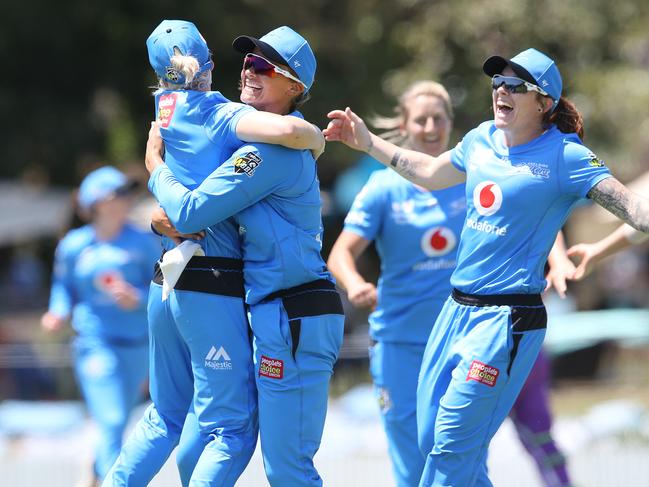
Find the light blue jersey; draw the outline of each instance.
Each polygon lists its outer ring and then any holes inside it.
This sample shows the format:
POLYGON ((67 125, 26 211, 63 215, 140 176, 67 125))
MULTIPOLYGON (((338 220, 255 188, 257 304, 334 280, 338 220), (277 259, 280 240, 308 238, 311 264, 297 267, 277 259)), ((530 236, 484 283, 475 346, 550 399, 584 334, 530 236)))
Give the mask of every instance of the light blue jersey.
POLYGON ((184 233, 196 232, 235 214, 239 224, 244 254, 244 275, 247 303, 254 304, 273 292, 318 279, 332 279, 320 254, 323 230, 320 209, 321 204, 316 165, 309 151, 298 151, 267 144, 244 145, 192 192, 182 185, 167 166, 161 164, 152 174, 148 187, 156 197, 177 229, 184 233))
POLYGON ((321 205, 316 163, 309 151, 298 151, 265 144, 243 146, 192 192, 180 184, 168 167, 162 165, 152 172, 149 186, 177 229, 183 232, 194 232, 234 215, 240 227, 244 261, 244 283, 252 332, 256 382, 258 394, 260 439, 265 471, 271 486, 295 485, 321 487, 322 481, 313 463, 313 457, 318 450, 326 416, 329 382, 342 340, 344 327, 342 304, 320 254, 322 238, 321 205))
POLYGON ((545 287, 544 266, 556 236, 575 204, 586 195, 594 185, 611 175, 602 162, 573 134, 563 134, 554 125, 542 135, 525 144, 512 147, 505 147, 503 133, 490 121, 482 124, 467 134, 452 151, 452 162, 460 170, 466 173, 467 217, 458 252, 458 266, 451 279, 451 285, 465 293, 478 294, 532 294, 542 292, 545 287))
POLYGON ((381 260, 381 273, 378 283, 378 306, 370 316, 370 334, 375 340, 393 342, 426 344, 434 321, 451 290, 449 280, 456 264, 456 254, 465 214, 466 204, 463 184, 440 191, 431 192, 417 187, 393 171, 386 169, 373 174, 363 189, 357 196, 345 220, 344 230, 354 233, 369 241, 374 241, 381 260))
POLYGON ((49 310, 59 316, 72 316, 72 326, 79 335, 109 339, 140 339, 147 336, 146 319, 146 301, 151 273, 160 249, 153 235, 142 231, 130 225, 125 225, 120 233, 111 240, 104 241, 98 240, 94 229, 90 224, 70 231, 57 246, 49 310), (140 292, 140 306, 134 310, 124 310, 118 306, 109 292, 110 286, 118 280, 125 280, 140 292))
MULTIPOLYGON (((222 162, 229 158, 233 152, 244 143, 236 136, 236 126, 241 116, 255 109, 244 104, 231 102, 219 92, 183 91, 161 91, 156 94, 156 109, 165 146, 165 163, 183 185, 191 189, 195 188, 222 162)), ((239 247, 237 226, 233 220, 227 220, 214 227, 205 227, 206 237, 198 242, 208 256, 242 258, 239 247)), ((176 245, 165 236, 163 240, 166 251, 172 248, 176 245)))

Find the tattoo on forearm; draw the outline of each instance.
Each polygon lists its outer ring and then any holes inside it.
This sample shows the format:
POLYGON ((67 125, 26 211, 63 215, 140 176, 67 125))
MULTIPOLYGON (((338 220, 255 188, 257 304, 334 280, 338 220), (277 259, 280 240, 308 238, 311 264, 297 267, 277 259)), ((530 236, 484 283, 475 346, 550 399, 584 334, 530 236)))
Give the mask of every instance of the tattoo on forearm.
POLYGON ((616 178, 611 177, 603 180, 593 187, 588 193, 588 197, 613 214, 628 223, 635 228, 643 232, 649 232, 649 200, 646 199, 632 192, 619 182, 616 178))
POLYGON ((410 178, 416 177, 416 173, 413 162, 405 156, 399 151, 396 151, 391 160, 390 165, 399 173, 408 179, 413 180, 410 178))
POLYGON ((391 166, 396 168, 400 157, 401 155, 400 151, 396 151, 391 160, 390 163, 391 166))

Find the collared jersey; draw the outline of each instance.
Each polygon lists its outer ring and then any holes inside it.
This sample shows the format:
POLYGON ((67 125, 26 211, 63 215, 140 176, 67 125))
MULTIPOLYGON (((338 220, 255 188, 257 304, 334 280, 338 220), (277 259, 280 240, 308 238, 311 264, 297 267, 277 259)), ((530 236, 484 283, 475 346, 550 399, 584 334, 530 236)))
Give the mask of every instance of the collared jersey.
POLYGON ((460 170, 466 172, 467 216, 458 252, 458 266, 452 276, 451 284, 463 292, 475 294, 529 294, 542 292, 545 286, 544 266, 554 241, 574 205, 588 193, 600 181, 611 176, 604 164, 583 144, 576 134, 564 134, 553 126, 540 136, 528 143, 512 147, 505 146, 503 133, 490 121, 482 124, 468 133, 451 152, 452 163, 460 170))
MULTIPOLYGON (((165 162, 183 185, 191 189, 195 188, 239 147, 244 143, 236 136, 236 126, 241 116, 255 109, 244 104, 231 102, 220 93, 215 91, 205 92, 190 90, 162 91, 156 93, 156 111, 165 145, 165 162)), ((240 258, 241 254, 238 241, 237 226, 233 220, 227 220, 216 226, 205 227, 206 237, 198 242, 208 256, 240 258)), ((167 250, 176 246, 170 239, 163 238, 164 246, 167 250)))
POLYGON ((239 225, 243 248, 246 301, 253 305, 271 293, 317 279, 332 279, 320 254, 322 238, 321 203, 316 163, 309 151, 298 151, 267 144, 249 144, 242 147, 197 188, 191 191, 184 187, 167 167, 162 165, 154 170, 149 181, 149 187, 178 229, 183 232, 193 232, 234 215, 239 225))
POLYGON ((105 338, 140 339, 147 336, 146 298, 153 266, 161 249, 153 235, 126 224, 118 235, 107 241, 98 240, 91 224, 71 231, 59 242, 56 252, 49 311, 59 316, 72 316, 72 326, 79 335, 105 338), (140 306, 133 310, 124 310, 117 305, 108 290, 117 279, 122 279, 138 289, 140 296, 140 306))
POLYGON ((371 335, 375 340, 408 343, 426 343, 433 324, 451 290, 450 277, 456 265, 456 254, 465 215, 466 206, 464 185, 458 185, 439 191, 430 191, 419 188, 392 170, 386 169, 374 173, 356 198, 345 220, 344 230, 354 233, 369 241, 374 241, 381 261, 381 272, 377 287, 378 299, 377 307, 369 317, 371 335))

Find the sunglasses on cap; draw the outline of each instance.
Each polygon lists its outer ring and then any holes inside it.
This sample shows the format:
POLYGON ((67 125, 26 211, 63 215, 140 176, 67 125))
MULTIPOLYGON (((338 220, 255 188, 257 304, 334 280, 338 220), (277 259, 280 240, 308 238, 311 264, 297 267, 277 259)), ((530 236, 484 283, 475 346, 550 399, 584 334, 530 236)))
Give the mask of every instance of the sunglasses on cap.
POLYGON ((306 88, 306 85, 288 71, 279 67, 263 57, 249 52, 244 58, 243 67, 244 69, 252 69, 257 74, 267 76, 272 78, 278 75, 278 74, 290 79, 301 84, 306 88))
POLYGON ((544 96, 548 96, 550 95, 538 86, 520 78, 500 75, 495 75, 492 79, 492 89, 495 90, 503 86, 511 93, 522 94, 532 91, 534 91, 544 96))

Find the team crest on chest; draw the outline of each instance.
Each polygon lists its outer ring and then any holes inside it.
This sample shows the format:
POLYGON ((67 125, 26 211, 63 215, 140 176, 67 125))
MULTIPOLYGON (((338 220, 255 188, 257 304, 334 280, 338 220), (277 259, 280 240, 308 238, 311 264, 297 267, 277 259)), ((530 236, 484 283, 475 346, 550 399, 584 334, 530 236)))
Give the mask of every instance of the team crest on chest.
POLYGON ((234 162, 234 169, 235 173, 240 174, 245 173, 248 177, 252 177, 254 175, 255 171, 262 161, 262 158, 258 155, 252 152, 249 152, 245 154, 236 158, 234 162))

